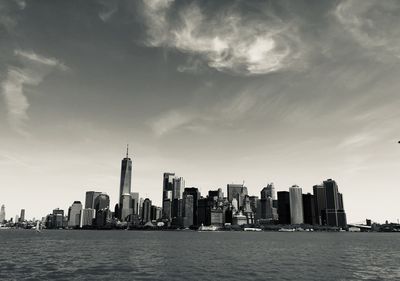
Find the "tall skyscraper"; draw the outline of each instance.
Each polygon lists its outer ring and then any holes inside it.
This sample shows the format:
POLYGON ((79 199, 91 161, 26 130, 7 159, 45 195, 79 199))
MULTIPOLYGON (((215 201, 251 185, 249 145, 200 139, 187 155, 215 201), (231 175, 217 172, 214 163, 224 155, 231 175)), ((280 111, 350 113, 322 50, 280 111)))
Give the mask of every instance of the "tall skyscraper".
POLYGON ((148 198, 146 198, 143 202, 143 206, 142 219, 143 223, 147 223, 147 222, 151 221, 151 209, 152 203, 150 199, 148 198))
POLYGON ((198 201, 200 198, 200 193, 198 189, 199 188, 192 187, 188 187, 184 189, 183 198, 184 196, 184 198, 190 195, 193 197, 193 224, 194 226, 198 226, 198 201))
POLYGON ((3 223, 6 219, 5 205, 4 204, 1 206, 0 213, 0 223, 3 223))
POLYGON ((243 204, 243 200, 245 195, 248 195, 247 187, 244 186, 244 184, 227 184, 227 191, 228 201, 231 202, 232 202, 233 198, 236 198, 238 201, 239 209, 243 204))
POLYGON ((342 227, 343 228, 347 227, 347 223, 346 214, 343 208, 343 197, 338 191, 338 187, 336 181, 329 179, 325 181, 324 180, 323 185, 326 191, 326 224, 330 226, 342 227))
POLYGON ((183 227, 187 228, 195 224, 193 220, 194 218, 193 214, 193 210, 194 204, 193 195, 186 193, 184 193, 183 204, 183 227))
POLYGON ((313 225, 317 224, 317 217, 315 211, 315 199, 313 195, 309 193, 302 195, 303 202, 303 206, 304 222, 306 224, 313 225))
POLYGON ((82 205, 80 201, 74 201, 72 205, 69 207, 68 214, 68 226, 71 227, 78 227, 80 226, 81 218, 82 205))
POLYGON ((94 209, 94 202, 97 196, 101 194, 101 192, 92 191, 88 191, 86 192, 85 203, 85 209, 94 209))
POLYGON ((130 196, 131 194, 131 189, 132 167, 132 161, 130 157, 129 159, 129 148, 127 145, 126 157, 122 160, 121 165, 120 189, 119 198, 119 210, 121 215, 120 219, 124 221, 126 217, 130 214, 130 209, 132 209, 131 204, 132 204, 130 196))
POLYGON ((174 178, 173 179, 173 184, 172 195, 172 199, 182 199, 182 195, 185 187, 185 182, 183 178, 184 177, 176 177, 174 178))
POLYGON ((172 198, 173 186, 173 181, 175 174, 176 173, 164 173, 163 176, 163 195, 162 199, 163 219, 170 221, 171 221, 172 202, 173 196, 172 198))
POLYGON ((324 186, 322 185, 314 185, 313 188, 313 192, 315 203, 315 211, 318 225, 326 225, 326 190, 324 186))
POLYGON ((20 214, 19 220, 20 222, 24 222, 25 220, 25 209, 21 209, 20 214))
POLYGON ((131 193, 132 205, 133 213, 134 215, 138 215, 139 213, 139 193, 137 192, 133 192, 131 193))
POLYGON ((302 193, 302 189, 296 185, 293 185, 293 186, 289 188, 290 204, 291 224, 300 224, 304 223, 303 208, 302 193))

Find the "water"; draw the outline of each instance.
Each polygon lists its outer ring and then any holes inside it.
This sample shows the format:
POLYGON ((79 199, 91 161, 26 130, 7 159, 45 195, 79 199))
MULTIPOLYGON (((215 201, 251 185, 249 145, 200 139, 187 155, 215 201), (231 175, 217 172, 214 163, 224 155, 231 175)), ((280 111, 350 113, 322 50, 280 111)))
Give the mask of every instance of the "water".
POLYGON ((390 280, 400 280, 400 234, 394 233, 298 233, 259 232, 178 232, 110 231, 79 231, 45 230, 40 233, 24 230, 1 230, 0 235, 0 280, 390 280))

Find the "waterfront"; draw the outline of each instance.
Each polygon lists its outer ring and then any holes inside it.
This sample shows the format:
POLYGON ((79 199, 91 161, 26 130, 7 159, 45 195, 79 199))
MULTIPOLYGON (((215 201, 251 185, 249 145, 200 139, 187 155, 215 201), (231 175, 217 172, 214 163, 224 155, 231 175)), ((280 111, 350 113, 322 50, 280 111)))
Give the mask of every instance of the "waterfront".
POLYGON ((2 230, 0 234, 1 247, 0 266, 0 280, 172 280, 361 280, 384 280, 400 278, 400 235, 396 233, 325 233, 229 232, 208 232, 176 231, 149 232, 145 231, 113 231, 45 230, 40 233, 27 230, 2 230))

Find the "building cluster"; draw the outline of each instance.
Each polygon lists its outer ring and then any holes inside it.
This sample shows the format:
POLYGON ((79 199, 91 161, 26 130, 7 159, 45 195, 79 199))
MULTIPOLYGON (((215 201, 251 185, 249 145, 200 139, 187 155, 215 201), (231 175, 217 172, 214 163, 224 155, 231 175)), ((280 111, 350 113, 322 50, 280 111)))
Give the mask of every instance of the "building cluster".
MULTIPOLYGON (((196 228, 203 226, 225 227, 230 226, 291 225, 325 226, 329 227, 346 228, 347 224, 342 195, 338 189, 337 183, 331 178, 313 187, 313 193, 304 194, 299 186, 294 185, 287 191, 275 191, 274 183, 270 183, 261 189, 260 196, 253 196, 248 194, 248 188, 243 184, 226 184, 226 196, 221 188, 209 191, 203 196, 197 187, 186 187, 184 178, 177 176, 173 173, 164 173, 162 184, 162 207, 155 206, 149 198, 140 198, 138 192, 132 192, 132 161, 129 157, 127 148, 126 157, 121 160, 121 172, 118 203, 111 209, 109 195, 99 191, 87 191, 84 204, 79 201, 74 201, 65 214, 63 209, 56 209, 41 221, 48 228, 94 228, 135 227, 196 228)), ((5 209, 3 204, 0 214, 0 221, 5 220, 5 209)), ((21 210, 21 214, 17 221, 25 221, 25 210, 21 210)))

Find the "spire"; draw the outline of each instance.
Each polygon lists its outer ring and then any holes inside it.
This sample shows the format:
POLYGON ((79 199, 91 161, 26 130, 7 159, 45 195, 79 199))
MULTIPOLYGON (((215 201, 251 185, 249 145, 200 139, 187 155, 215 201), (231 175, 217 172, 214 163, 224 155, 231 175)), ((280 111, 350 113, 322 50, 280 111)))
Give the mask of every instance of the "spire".
POLYGON ((128 158, 129 150, 129 144, 127 144, 126 157, 127 158, 128 158))

